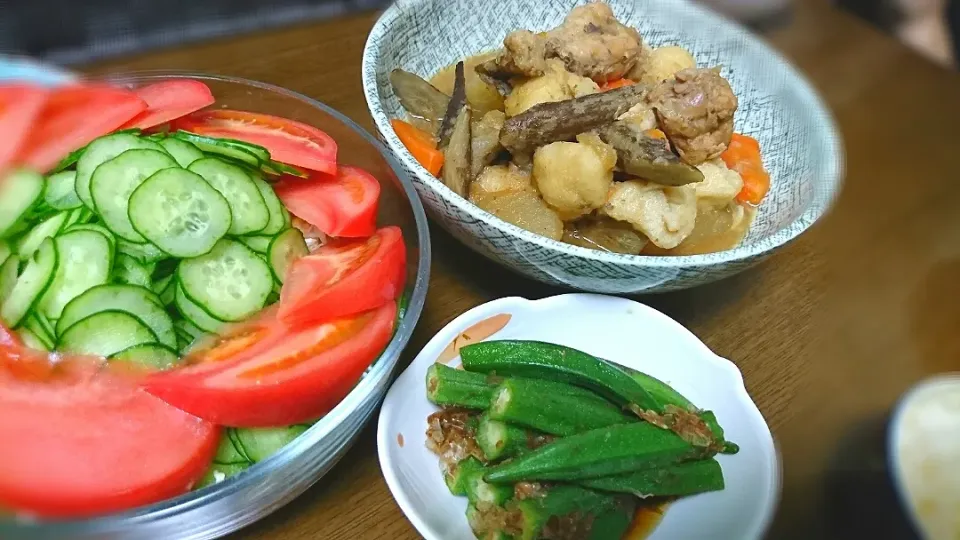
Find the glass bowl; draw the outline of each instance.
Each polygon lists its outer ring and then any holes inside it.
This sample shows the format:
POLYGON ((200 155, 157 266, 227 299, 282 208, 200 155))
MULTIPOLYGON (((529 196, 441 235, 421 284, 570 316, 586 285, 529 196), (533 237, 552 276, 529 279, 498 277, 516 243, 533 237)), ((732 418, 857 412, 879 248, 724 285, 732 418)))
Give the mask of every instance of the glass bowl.
POLYGON ((426 216, 410 179, 384 146, 347 117, 323 104, 300 94, 268 84, 235 78, 183 72, 138 72, 110 77, 109 81, 123 85, 138 86, 169 79, 186 78, 200 80, 208 85, 217 99, 215 106, 277 115, 318 127, 335 139, 339 147, 339 163, 363 167, 380 181, 381 191, 378 225, 398 225, 403 231, 408 253, 407 309, 389 345, 346 398, 302 435, 273 456, 218 484, 149 506, 111 515, 84 520, 31 522, 23 519, 0 521, 0 539, 51 539, 61 540, 208 539, 223 536, 261 519, 298 496, 328 472, 346 452, 383 398, 400 354, 408 342, 423 308, 427 290, 431 250, 426 216))

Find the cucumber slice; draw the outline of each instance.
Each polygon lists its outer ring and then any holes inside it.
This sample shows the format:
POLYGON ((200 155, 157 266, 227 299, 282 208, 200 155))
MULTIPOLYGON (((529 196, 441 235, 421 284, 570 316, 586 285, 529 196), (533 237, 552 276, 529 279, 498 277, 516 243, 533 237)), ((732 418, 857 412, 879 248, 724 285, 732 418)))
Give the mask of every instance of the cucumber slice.
POLYGON ((106 358, 135 346, 156 342, 156 337, 144 323, 131 314, 121 311, 108 310, 96 313, 73 324, 60 337, 58 349, 65 352, 100 356, 106 358))
POLYGON ((232 235, 239 236, 254 233, 263 229, 268 225, 270 218, 270 213, 256 184, 248 173, 240 167, 228 163, 216 158, 205 158, 196 161, 191 164, 188 170, 198 174, 225 197, 230 207, 232 218, 232 223, 228 232, 232 235))
POLYGON ((91 179, 96 169, 102 164, 113 159, 128 150, 135 149, 149 149, 163 152, 163 147, 155 142, 140 138, 130 133, 118 133, 98 138, 90 143, 77 162, 77 175, 75 183, 75 188, 79 198, 88 209, 96 209, 90 191, 91 179))
POLYGON ((262 235, 272 236, 277 234, 287 227, 286 223, 289 218, 289 214, 280 200, 276 195, 273 189, 267 182, 260 178, 254 176, 254 181, 258 187, 270 214, 270 219, 265 228, 258 233, 262 235))
POLYGON ((195 161, 204 157, 204 154, 192 143, 179 139, 170 137, 160 140, 159 143, 178 163, 181 167, 186 168, 195 161))
POLYGON ((41 313, 34 311, 27 316, 27 320, 31 320, 39 327, 38 330, 45 336, 50 337, 51 347, 56 341, 56 333, 55 326, 41 313))
POLYGON ((63 171, 53 174, 48 177, 44 193, 44 199, 47 205, 58 210, 69 210, 79 208, 83 206, 75 190, 76 171, 63 171))
POLYGON ((41 244, 39 248, 28 263, 0 308, 0 320, 10 328, 16 328, 25 316, 52 285, 60 256, 59 247, 52 238, 47 238, 41 244))
POLYGON ((175 294, 177 287, 176 280, 173 276, 172 278, 166 287, 159 295, 160 300, 162 305, 166 307, 174 306, 175 302, 175 294))
POLYGON ((218 449, 213 461, 219 464, 250 464, 249 459, 239 451, 234 443, 236 436, 232 433, 234 429, 228 427, 221 439, 218 449))
POLYGON ((227 464, 213 463, 204 476, 197 484, 196 489, 200 489, 223 482, 229 478, 237 475, 249 468, 250 463, 241 463, 227 464))
POLYGON ((237 238, 238 240, 257 253, 265 255, 268 253, 270 245, 274 237, 272 236, 246 236, 237 238))
POLYGON ((235 430, 237 437, 247 457, 255 463, 266 459, 294 440, 309 428, 303 426, 296 425, 280 428, 244 428, 235 430))
POLYGON ((20 259, 15 255, 9 255, 0 267, 0 306, 2 306, 10 295, 17 281, 20 259))
POLYGON ((268 258, 274 278, 278 283, 282 284, 284 280, 290 265, 297 259, 309 254, 309 251, 301 231, 296 228, 290 228, 276 236, 270 245, 268 253, 268 258))
POLYGON ((265 148, 236 140, 223 138, 212 138, 181 130, 176 132, 172 137, 191 143, 205 153, 225 157, 256 169, 260 169, 261 163, 269 159, 269 153, 265 148))
POLYGON ((264 163, 261 168, 262 171, 267 174, 278 175, 288 175, 300 178, 308 178, 308 174, 301 170, 276 161, 271 160, 264 163))
MULTIPOLYGON (((71 152, 70 154, 59 163, 55 167, 52 173, 57 173, 61 172, 77 163, 89 145, 87 145, 71 152)), ((128 129, 120 130, 113 133, 114 135, 119 134, 128 134, 139 135, 142 131, 138 128, 130 128, 128 129)))
POLYGON ((60 212, 47 219, 34 227, 19 241, 17 248, 18 256, 23 260, 28 259, 45 239, 55 236, 62 228, 68 217, 68 212, 60 212))
POLYGON ((164 370, 171 368, 178 364, 180 360, 179 356, 174 350, 159 344, 141 344, 124 350, 111 356, 109 360, 114 361, 128 362, 146 367, 164 370))
POLYGON ((150 288, 155 294, 160 295, 166 291, 170 287, 173 282, 175 278, 175 274, 171 274, 157 280, 153 282, 150 288))
POLYGON ((118 251, 135 259, 143 265, 154 263, 167 258, 169 256, 153 244, 136 244, 120 239, 117 243, 117 247, 118 251))
POLYGON ((118 283, 148 288, 152 288, 152 281, 149 269, 130 256, 121 253, 117 258, 113 271, 113 280, 118 283))
POLYGON ((227 323, 216 319, 210 315, 202 308, 191 301, 184 293, 181 287, 177 286, 175 293, 175 305, 183 317, 193 325, 205 332, 216 333, 227 323))
POLYGON ((108 229, 101 225, 93 223, 79 223, 65 228, 63 232, 71 232, 81 230, 94 231, 102 234, 107 238, 111 245, 112 260, 115 260, 117 253, 117 237, 108 229))
POLYGON ((15 331, 25 346, 30 349, 48 352, 53 350, 53 345, 48 343, 48 342, 39 336, 32 330, 24 326, 15 331))
POLYGON ((37 173, 31 171, 21 170, 9 174, 6 178, 0 179, 0 238, 7 238, 20 230, 23 225, 22 220, 28 216, 42 198, 44 187, 43 177, 37 173))
POLYGON ((53 333, 48 331, 44 324, 37 319, 36 314, 29 314, 24 319, 22 323, 22 328, 28 331, 32 336, 40 341, 43 345, 40 350, 50 351, 54 349, 56 341, 53 333))
POLYGON ((183 345, 182 350, 189 350, 192 345, 198 341, 210 335, 210 333, 205 332, 188 321, 184 319, 180 319, 174 323, 175 329, 179 339, 184 342, 183 345))
POLYGON ((232 219, 229 205, 222 195, 197 174, 181 169, 165 169, 148 178, 130 197, 129 214, 135 230, 169 255, 180 258, 196 257, 208 253, 231 227, 232 219))
POLYGON ((131 194, 149 177, 161 170, 179 166, 171 156, 162 151, 142 149, 131 149, 97 167, 90 181, 90 191, 95 207, 106 226, 118 236, 130 242, 144 243, 145 239, 135 231, 128 216, 128 205, 131 194))
POLYGON ((82 208, 70 210, 66 221, 64 225, 64 230, 65 230, 75 225, 82 224, 86 224, 93 218, 93 214, 85 207, 82 208))
POLYGON ((49 288, 40 300, 39 309, 48 319, 59 319, 64 308, 70 301, 92 287, 107 283, 111 269, 111 248, 109 240, 101 233, 89 230, 79 230, 60 235, 55 240, 59 258, 55 276, 49 288))
POLYGON ((57 321, 56 333, 61 335, 77 322, 99 312, 108 310, 125 312, 134 316, 148 327, 156 337, 156 341, 170 348, 176 348, 176 337, 172 320, 161 305, 159 300, 151 290, 133 285, 102 285, 90 289, 71 301, 64 309, 61 318, 57 321))
POLYGON ((3 240, 0 240, 0 267, 14 251, 10 248, 10 244, 3 240))
POLYGON ((217 243, 211 252, 203 256, 182 261, 177 270, 177 279, 184 293, 196 304, 217 319, 224 321, 240 321, 252 315, 263 308, 273 286, 272 274, 266 263, 249 248, 234 240, 224 239, 217 243))

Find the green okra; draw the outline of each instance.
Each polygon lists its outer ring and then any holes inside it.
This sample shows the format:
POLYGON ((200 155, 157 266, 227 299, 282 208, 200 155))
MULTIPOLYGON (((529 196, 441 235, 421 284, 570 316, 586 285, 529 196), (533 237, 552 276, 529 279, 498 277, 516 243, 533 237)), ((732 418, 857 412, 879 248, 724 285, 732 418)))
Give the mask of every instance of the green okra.
POLYGON ((636 500, 632 498, 622 498, 615 507, 595 517, 590 526, 589 534, 586 538, 589 540, 601 540, 622 539, 629 529, 633 520, 636 509, 636 500))
POLYGON ((477 410, 484 409, 489 405, 496 384, 489 382, 485 375, 451 368, 443 364, 435 363, 428 368, 426 377, 427 397, 432 403, 443 406, 454 406, 477 410))
MULTIPOLYGON (((467 505, 466 515, 468 522, 476 537, 481 540, 512 540, 516 537, 502 530, 487 530, 488 526, 483 515, 484 511, 479 510, 473 503, 467 505)), ((486 512, 499 512, 505 514, 509 511, 501 507, 496 507, 484 506, 486 512)))
POLYGON ((640 421, 634 416, 627 416, 617 407, 608 402, 560 392, 544 392, 540 381, 523 379, 506 379, 495 391, 487 413, 490 418, 528 427, 553 435, 566 436, 607 426, 640 421))
POLYGON ((480 419, 475 435, 476 441, 488 461, 496 461, 521 454, 529 450, 530 442, 536 435, 522 428, 501 421, 495 420, 484 414, 480 419))
POLYGON ((475 505, 482 508, 485 505, 502 506, 508 501, 513 498, 514 492, 514 488, 512 484, 492 484, 485 481, 483 476, 490 469, 481 465, 479 468, 475 468, 468 472, 466 480, 466 495, 471 504, 475 505))
POLYGON ((674 433, 645 422, 640 422, 597 429, 559 439, 531 452, 515 458, 492 469, 484 478, 493 483, 546 480, 571 481, 625 473, 649 467, 665 466, 701 458, 712 457, 714 451, 708 447, 696 447, 688 443, 674 433))
POLYGON ((622 370, 614 365, 583 352, 571 348, 549 343, 534 341, 501 340, 476 343, 461 348, 461 359, 466 370, 480 373, 545 379, 574 385, 589 389, 619 405, 632 404, 644 410, 651 410, 658 413, 663 411, 657 402, 641 386, 622 370))
POLYGON ((641 498, 656 496, 685 496, 724 489, 724 480, 720 464, 713 458, 709 459, 692 461, 664 467, 649 468, 619 475, 607 476, 577 481, 581 485, 595 490, 629 493, 641 498))
POLYGON ((478 473, 482 474, 484 468, 482 463, 474 457, 470 456, 451 466, 444 474, 444 479, 448 488, 453 495, 463 496, 467 495, 469 482, 478 473))
POLYGON ((564 518, 570 528, 586 531, 597 517, 618 511, 632 516, 632 508, 634 504, 629 497, 619 496, 609 493, 598 492, 574 485, 558 484, 548 489, 543 496, 533 497, 518 501, 516 505, 522 516, 522 533, 518 536, 522 540, 534 540, 541 537, 545 527, 553 520, 564 518))

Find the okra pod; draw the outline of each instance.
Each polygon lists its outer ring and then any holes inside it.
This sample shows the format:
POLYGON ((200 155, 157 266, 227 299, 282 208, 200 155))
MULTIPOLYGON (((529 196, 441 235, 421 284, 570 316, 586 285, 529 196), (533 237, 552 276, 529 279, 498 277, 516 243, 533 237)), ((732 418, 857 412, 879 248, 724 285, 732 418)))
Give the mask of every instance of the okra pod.
POLYGON ((543 392, 539 381, 520 379, 507 379, 496 389, 487 414, 493 419, 504 421, 538 430, 553 435, 566 436, 608 426, 639 421, 636 417, 626 416, 620 409, 608 402, 574 395, 555 392, 543 392))
POLYGON ((579 484, 592 489, 615 492, 630 493, 640 498, 655 496, 684 496, 724 489, 724 480, 720 464, 713 458, 677 464, 667 467, 648 468, 621 475, 606 476, 592 479, 580 480, 579 484))
POLYGON ((476 433, 476 441, 488 461, 496 461, 521 454, 529 450, 529 442, 537 436, 522 428, 501 421, 495 420, 484 414, 480 419, 476 433))
POLYGON ((586 538, 589 540, 601 540, 620 539, 624 537, 631 525, 636 509, 636 501, 632 498, 624 498, 613 508, 595 518, 591 524, 589 534, 586 538))
POLYGON ((481 540, 512 540, 516 537, 501 528, 491 529, 491 526, 496 526, 497 522, 505 519, 511 512, 502 507, 492 506, 483 506, 481 511, 478 507, 471 503, 467 505, 466 515, 468 522, 476 537, 481 540))
POLYGON ((427 395, 429 401, 440 406, 453 406, 471 409, 485 409, 490 403, 494 390, 497 385, 488 381, 486 375, 451 368, 443 364, 436 363, 428 368, 426 377, 427 395))
POLYGON ((451 466, 444 474, 444 480, 452 495, 465 496, 468 492, 468 486, 472 478, 483 471, 483 464, 475 458, 470 456, 451 466))
POLYGON ((579 486, 558 484, 548 489, 544 495, 525 499, 516 503, 522 518, 522 533, 518 536, 522 540, 534 540, 542 537, 545 528, 552 522, 561 527, 557 532, 565 537, 579 537, 576 533, 588 531, 596 517, 605 516, 610 512, 617 511, 632 515, 633 502, 627 497, 594 491, 579 486))
POLYGON ((645 422, 640 422, 597 429, 559 439, 534 451, 515 458, 492 469, 484 478, 491 483, 544 480, 571 481, 620 474, 650 467, 665 466, 701 458, 712 457, 714 451, 710 448, 693 446, 674 433, 645 422))
POLYGON ((470 471, 466 480, 466 495, 470 503, 481 508, 485 505, 502 506, 513 497, 514 492, 514 488, 512 484, 492 484, 485 481, 484 476, 489 468, 481 466, 470 471))

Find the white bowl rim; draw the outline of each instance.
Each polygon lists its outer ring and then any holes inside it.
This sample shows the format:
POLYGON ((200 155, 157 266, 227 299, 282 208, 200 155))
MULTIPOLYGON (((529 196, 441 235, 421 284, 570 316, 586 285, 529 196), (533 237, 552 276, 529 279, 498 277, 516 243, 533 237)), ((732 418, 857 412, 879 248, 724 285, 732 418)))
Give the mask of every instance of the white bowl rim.
POLYGON ((362 58, 362 84, 369 111, 379 132, 398 159, 434 192, 472 218, 497 228, 501 233, 535 244, 544 249, 563 252, 586 259, 609 264, 645 267, 672 268, 721 265, 736 261, 753 258, 774 250, 794 239, 811 226, 830 209, 840 189, 845 168, 843 143, 833 116, 807 79, 780 54, 737 23, 709 9, 685 0, 655 0, 659 3, 681 5, 696 16, 708 21, 722 33, 741 37, 748 52, 769 56, 789 77, 803 107, 814 117, 827 150, 821 157, 824 164, 817 173, 828 188, 813 198, 808 208, 788 225, 761 239, 724 251, 698 255, 671 256, 630 255, 600 251, 564 243, 528 231, 494 216, 459 196, 417 162, 398 139, 380 105, 376 65, 382 39, 402 13, 416 5, 436 0, 406 0, 392 3, 377 20, 368 36, 362 58))
POLYGON ((901 460, 898 442, 906 411, 920 393, 942 386, 960 384, 960 372, 945 372, 925 378, 917 382, 905 392, 897 402, 890 418, 886 439, 889 473, 901 506, 909 518, 917 534, 922 534, 922 524, 916 511, 908 497, 904 475, 900 466, 901 460))
MULTIPOLYGON (((641 311, 678 329, 680 335, 684 335, 703 351, 703 360, 731 373, 738 383, 731 391, 732 396, 746 408, 746 414, 765 428, 764 433, 769 443, 769 451, 773 461, 769 489, 772 493, 752 524, 753 538, 760 538, 770 528, 782 495, 783 464, 779 449, 766 420, 746 389, 741 371, 732 361, 716 354, 691 331, 667 315, 645 304, 625 298, 592 293, 567 293, 533 300, 517 296, 499 298, 474 307, 452 320, 435 334, 422 348, 401 374, 415 367, 425 351, 441 350, 460 332, 479 316, 501 313, 514 306, 562 302, 575 297, 602 297, 630 303, 635 311, 641 311)), ((396 378, 387 392, 377 420, 377 450, 381 471, 392 495, 404 514, 420 534, 431 529, 420 517, 397 475, 389 449, 395 442, 390 431, 390 398, 397 383, 396 378)))

